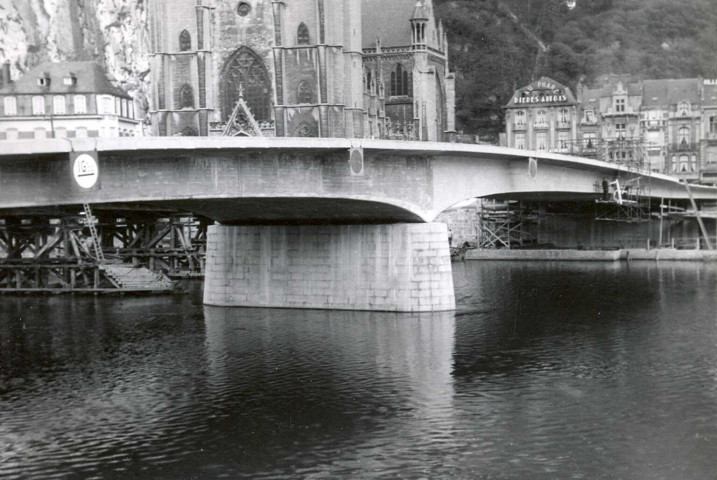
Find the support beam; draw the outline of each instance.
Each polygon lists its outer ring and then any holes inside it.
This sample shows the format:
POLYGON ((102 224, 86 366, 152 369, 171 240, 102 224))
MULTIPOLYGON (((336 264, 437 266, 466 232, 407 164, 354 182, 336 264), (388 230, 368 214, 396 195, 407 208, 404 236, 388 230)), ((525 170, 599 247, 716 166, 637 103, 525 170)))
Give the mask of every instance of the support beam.
POLYGON ((207 305, 392 311, 409 312, 453 310, 455 302, 446 224, 425 224, 297 226, 210 226, 208 231, 204 300, 207 305))
POLYGON ((700 213, 698 206, 691 191, 689 183, 684 179, 684 184, 690 200, 692 206, 695 212, 696 218, 698 222, 699 227, 708 250, 712 250, 712 247, 709 236, 702 219, 700 213))

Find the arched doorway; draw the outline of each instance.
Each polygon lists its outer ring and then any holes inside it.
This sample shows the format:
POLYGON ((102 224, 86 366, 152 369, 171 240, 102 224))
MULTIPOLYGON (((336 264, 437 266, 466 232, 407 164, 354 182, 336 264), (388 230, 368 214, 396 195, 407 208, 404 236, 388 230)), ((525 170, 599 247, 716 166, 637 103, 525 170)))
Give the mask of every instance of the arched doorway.
POLYGON ((223 121, 227 121, 231 115, 234 107, 242 94, 244 99, 256 121, 266 121, 271 120, 271 85, 268 72, 262 60, 254 51, 247 47, 240 47, 227 61, 222 70, 220 88, 222 102, 221 109, 223 121))

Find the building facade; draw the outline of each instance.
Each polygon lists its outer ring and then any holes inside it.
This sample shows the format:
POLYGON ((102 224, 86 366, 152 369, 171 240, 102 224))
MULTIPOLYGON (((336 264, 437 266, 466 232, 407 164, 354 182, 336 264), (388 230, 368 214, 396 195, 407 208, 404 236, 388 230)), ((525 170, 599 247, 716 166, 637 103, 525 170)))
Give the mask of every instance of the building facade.
POLYGON ((454 133, 454 77, 448 70, 446 35, 434 17, 432 0, 246 0, 151 0, 149 13, 152 51, 153 103, 150 112, 154 135, 212 135, 225 133, 241 98, 262 135, 318 137, 399 138, 440 141, 449 139, 454 133))
POLYGON ((543 79, 517 91, 506 108, 506 145, 512 147, 575 154, 676 176, 687 181, 712 184, 717 182, 717 80, 704 80, 700 78, 648 80, 633 83, 628 76, 611 75, 601 79, 597 87, 578 86, 577 101, 573 104, 567 94, 563 103, 553 104, 555 97, 546 87, 557 86, 556 92, 570 90, 548 79, 543 79), (566 121, 563 129, 554 127, 554 118, 562 111, 575 113, 577 121, 573 129, 569 129, 566 121), (571 138, 570 143, 559 140, 571 138))
POLYGON ((31 70, 14 82, 10 80, 8 63, 3 66, 3 85, 0 89, 0 140, 59 138, 105 137, 128 137, 141 135, 141 123, 136 117, 135 106, 130 96, 113 83, 101 67, 93 62, 66 62, 62 63, 45 63, 31 70))
POLYGON ((559 151, 568 152, 570 148, 577 140, 577 102, 570 89, 549 78, 545 77, 523 88, 517 90, 506 107, 506 136, 509 147, 542 151, 559 151))

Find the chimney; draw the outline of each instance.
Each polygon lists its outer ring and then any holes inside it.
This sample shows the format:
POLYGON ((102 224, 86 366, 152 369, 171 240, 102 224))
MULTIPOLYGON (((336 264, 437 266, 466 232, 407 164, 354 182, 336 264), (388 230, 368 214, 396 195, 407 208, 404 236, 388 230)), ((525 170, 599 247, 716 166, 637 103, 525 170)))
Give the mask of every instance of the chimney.
POLYGON ((10 63, 11 62, 7 61, 3 63, 2 67, 2 71, 1 82, 2 86, 7 86, 9 85, 11 81, 10 72, 10 63))

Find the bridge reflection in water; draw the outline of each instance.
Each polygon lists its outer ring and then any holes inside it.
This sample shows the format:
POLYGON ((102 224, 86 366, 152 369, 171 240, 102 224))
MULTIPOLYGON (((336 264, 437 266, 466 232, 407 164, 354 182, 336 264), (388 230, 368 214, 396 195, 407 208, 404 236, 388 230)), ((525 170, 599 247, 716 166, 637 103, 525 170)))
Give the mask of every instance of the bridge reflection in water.
MULTIPOLYGON (((207 395, 228 408, 216 414, 234 420, 220 443, 251 444, 258 438, 269 439, 264 451, 252 453, 266 459, 281 459, 298 472, 319 474, 341 456, 341 469, 354 473, 370 467, 400 471, 407 458, 389 445, 393 439, 421 450, 440 452, 450 440, 454 395, 452 378, 455 323, 453 312, 409 315, 367 312, 340 312, 301 310, 253 310, 204 307, 208 366, 207 395), (321 459, 307 457, 300 452, 322 450, 321 459), (238 423, 237 410, 246 412, 238 423)), ((236 469, 241 471, 243 462, 253 459, 237 459, 236 469)))

